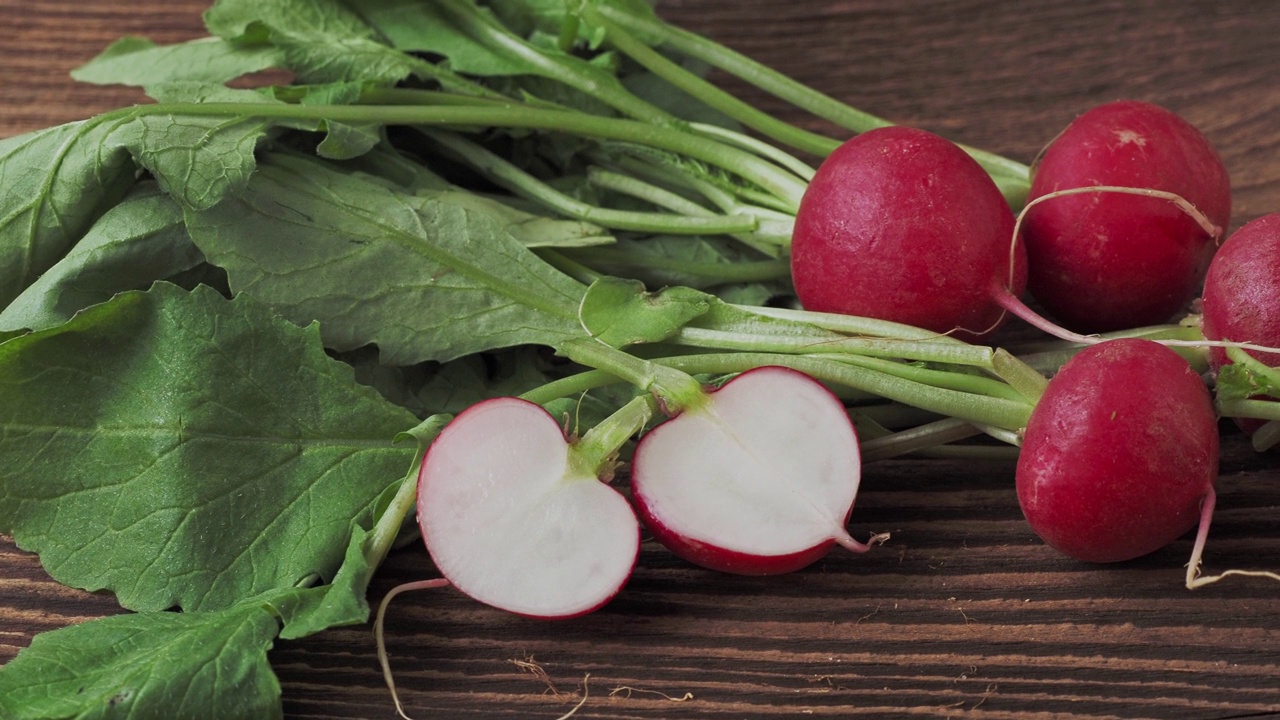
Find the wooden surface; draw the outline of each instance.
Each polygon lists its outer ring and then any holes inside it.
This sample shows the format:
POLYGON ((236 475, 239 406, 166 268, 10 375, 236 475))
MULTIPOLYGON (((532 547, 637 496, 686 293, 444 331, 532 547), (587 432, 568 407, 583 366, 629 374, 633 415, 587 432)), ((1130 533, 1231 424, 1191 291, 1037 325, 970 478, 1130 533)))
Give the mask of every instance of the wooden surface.
MULTIPOLYGON (((694 569, 647 542, 633 581, 610 606, 586 618, 549 624, 521 619, 482 607, 448 590, 404 596, 391 608, 389 648, 408 713, 419 718, 555 718, 573 709, 587 683, 590 696, 576 718, 935 717, 1008 718, 1231 718, 1280 716, 1280 583, 1240 578, 1190 593, 1181 586, 1189 539, 1138 561, 1102 567, 1066 560, 1038 542, 1020 517, 1009 465, 916 460, 869 465, 851 525, 856 535, 890 530, 892 542, 861 558, 838 552, 802 573, 771 579, 738 578, 694 569)), ((1237 190, 1233 226, 1280 206, 1280 4, 1230 0, 1195 2, 911 0, 668 0, 660 5, 665 17, 714 37, 863 109, 1026 161, 1075 114, 1101 101, 1124 97, 1153 100, 1178 111, 1206 132, 1224 155, 1237 190)), ((200 35, 200 1, 85 2, 0 0, 1 137, 138 101, 133 92, 74 85, 65 74, 122 33, 146 34, 163 43, 200 35)), ((393 718, 367 626, 277 644, 272 656, 292 718, 393 718)), ((1218 514, 1207 557, 1209 571, 1234 566, 1280 568, 1280 464, 1275 453, 1257 456, 1227 426, 1218 514)), ((66 589, 48 579, 35 559, 0 537, 0 663, 9 659, 38 632, 118 611, 112 598, 66 589)), ((372 583, 373 602, 400 581, 435 576, 423 550, 395 552, 372 583)), ((800 117, 757 93, 745 97, 790 119, 800 117)))

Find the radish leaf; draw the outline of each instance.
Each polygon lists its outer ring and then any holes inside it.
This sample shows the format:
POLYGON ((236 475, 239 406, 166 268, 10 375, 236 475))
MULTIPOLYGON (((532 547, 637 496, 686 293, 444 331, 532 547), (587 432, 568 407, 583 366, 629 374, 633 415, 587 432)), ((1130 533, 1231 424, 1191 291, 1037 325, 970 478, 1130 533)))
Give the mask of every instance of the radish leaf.
POLYGON ((37 552, 50 575, 67 585, 114 591, 123 606, 137 610, 216 610, 269 590, 292 587, 309 576, 333 577, 344 556, 353 521, 367 527, 377 495, 403 475, 413 451, 391 444, 397 433, 416 424, 416 418, 355 382, 350 368, 325 356, 314 327, 302 329, 280 320, 246 298, 229 302, 204 286, 191 293, 161 283, 148 292, 128 292, 84 311, 65 324, 0 344, 0 494, 0 532, 11 534, 19 546, 37 552))
POLYGON ((268 663, 267 654, 279 627, 277 619, 262 601, 249 600, 221 611, 184 613, 156 612, 111 616, 41 634, 0 671, 0 716, 13 719, 182 717, 192 719, 229 720, 282 718, 279 683, 268 663))
POLYGON ((413 59, 380 42, 373 31, 353 12, 337 0, 313 0, 303 3, 280 0, 219 0, 205 14, 206 25, 212 33, 228 40, 244 44, 269 43, 284 53, 286 67, 294 72, 301 83, 320 83, 354 81, 371 81, 383 84, 392 84, 409 76, 415 66, 413 59))
POLYGON ((226 268, 234 292, 251 294, 299 324, 318 320, 327 347, 342 351, 376 343, 386 364, 411 364, 426 360, 447 360, 471 353, 520 344, 554 345, 582 334, 575 313, 583 288, 533 255, 489 216, 448 203, 399 193, 384 185, 335 172, 312 160, 270 155, 243 192, 206 211, 188 213, 187 222, 193 239, 211 262, 226 268))
POLYGON ((47 271, 7 307, 0 311, 0 331, 23 329, 43 329, 68 321, 75 312, 91 305, 105 301, 118 292, 145 288, 155 281, 168 278, 190 269, 202 262, 202 256, 187 236, 180 207, 153 184, 141 184, 119 204, 102 216, 64 258, 47 271))
POLYGON ((667 288, 658 292, 647 292, 639 281, 604 276, 588 288, 580 307, 580 320, 593 337, 613 347, 620 348, 632 344, 660 342, 672 336, 691 320, 710 310, 711 297, 702 292, 682 287, 667 288))
POLYGON ((148 39, 130 36, 119 39, 90 61, 72 71, 71 75, 78 81, 99 84, 118 84, 145 86, 178 80, 221 83, 277 65, 282 59, 279 51, 270 47, 233 44, 218 38, 201 38, 173 45, 160 46, 148 39))
POLYGON ((116 202, 133 185, 135 166, 126 151, 103 144, 111 126, 93 120, 62 125, 0 141, 0 217, 0 306, 6 305, 63 256, 102 211, 116 202))

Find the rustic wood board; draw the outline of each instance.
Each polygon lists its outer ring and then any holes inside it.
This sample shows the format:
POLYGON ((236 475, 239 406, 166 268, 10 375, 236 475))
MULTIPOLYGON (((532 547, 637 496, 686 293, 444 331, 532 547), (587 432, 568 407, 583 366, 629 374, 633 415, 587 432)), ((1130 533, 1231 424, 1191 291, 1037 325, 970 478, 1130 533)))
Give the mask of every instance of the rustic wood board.
MULTIPOLYGON (((559 717, 590 692, 578 718, 915 717, 1032 718, 1227 718, 1280 716, 1280 584, 1241 578, 1189 593, 1181 585, 1189 538, 1141 560, 1102 568, 1065 559, 1039 543, 1019 515, 1009 464, 897 459, 869 466, 852 523, 853 532, 891 531, 892 542, 861 558, 838 553, 801 573, 775 579, 738 578, 695 569, 646 542, 634 580, 610 606, 582 619, 552 623, 523 620, 480 606, 448 590, 404 596, 391 608, 388 645, 407 710, 414 717, 491 718, 559 717)), ((1216 142, 1232 174, 1236 200, 1233 227, 1280 206, 1280 5, 1243 2, 909 0, 893 4, 861 0, 668 0, 661 13, 863 109, 1026 161, 1075 114, 1098 102, 1125 97, 1153 100, 1183 114, 1216 142)), ((143 100, 136 91, 75 85, 66 74, 121 34, 142 34, 164 43, 200 36, 202 1, 0 2, 0 61, 8 71, 0 84, 0 138, 143 100)), ((278 644, 272 655, 290 718, 392 718, 369 627, 354 627, 278 644)), ((1280 566, 1280 478, 1275 454, 1258 455, 1225 423, 1221 498, 1206 563, 1212 569, 1280 566)), ((0 663, 12 658, 36 633, 119 611, 112 597, 63 588, 46 577, 36 558, 0 537, 0 663)), ((435 575, 425 552, 415 547, 394 553, 372 583, 373 602, 399 582, 435 575)), ((783 116, 821 129, 821 125, 749 89, 743 97, 783 116)))

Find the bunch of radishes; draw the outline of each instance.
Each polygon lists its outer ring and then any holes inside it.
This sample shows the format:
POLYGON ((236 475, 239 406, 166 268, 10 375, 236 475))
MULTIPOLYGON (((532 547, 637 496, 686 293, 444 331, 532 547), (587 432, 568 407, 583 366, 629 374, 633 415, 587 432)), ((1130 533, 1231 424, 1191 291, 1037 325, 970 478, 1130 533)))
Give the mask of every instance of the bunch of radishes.
MULTIPOLYGON (((1275 215, 1245 226, 1214 256, 1231 211, 1228 175, 1216 152, 1195 128, 1167 110, 1142 102, 1115 102, 1087 111, 1058 136, 1035 165, 1025 215, 1019 219, 985 170, 957 145, 925 131, 893 126, 858 135, 827 157, 810 183, 796 216, 791 261, 796 294, 807 310, 885 319, 968 338, 990 338, 1010 311, 1067 337, 1165 323, 1185 311, 1209 271, 1203 302, 1204 336, 1220 344, 1280 345, 1280 312, 1271 300, 1280 290, 1280 224, 1275 215), (1037 315, 1019 300, 1025 288, 1065 330, 1037 315)), ((533 617, 570 617, 599 608, 622 588, 637 557, 640 535, 637 514, 653 537, 684 558, 709 568, 751 574, 789 572, 819 559, 833 544, 866 551, 845 529, 860 478, 859 443, 846 410, 822 384, 793 370, 764 367, 741 374, 721 387, 680 401, 649 403, 673 416, 642 433, 629 466, 631 504, 602 481, 612 479, 618 450, 651 416, 595 429, 579 440, 567 437, 558 420, 534 403, 500 398, 473 407, 455 418, 427 450, 418 484, 418 523, 436 564, 450 584, 485 603, 533 617)), ((1092 345, 1072 358, 1049 382, 1024 430, 1016 480, 1019 499, 1032 528, 1050 545, 1079 560, 1113 562, 1152 553, 1201 523, 1201 539, 1187 577, 1192 585, 1212 508, 1218 461, 1217 411, 1206 383, 1188 361, 1156 340, 1088 338, 1092 345)), ((1208 355, 1215 369, 1231 361, 1222 346, 1208 355)), ((1262 351, 1255 355, 1268 364, 1280 364, 1280 356, 1262 351)))

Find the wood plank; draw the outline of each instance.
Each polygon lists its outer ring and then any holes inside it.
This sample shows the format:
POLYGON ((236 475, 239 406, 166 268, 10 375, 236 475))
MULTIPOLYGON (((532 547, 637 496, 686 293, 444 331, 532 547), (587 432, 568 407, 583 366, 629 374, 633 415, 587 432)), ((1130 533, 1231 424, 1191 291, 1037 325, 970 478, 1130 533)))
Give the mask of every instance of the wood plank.
MULTIPOLYGON (((1062 558, 1039 542, 1020 518, 1009 464, 897 459, 869 466, 852 524, 853 532, 892 531, 892 542, 861 558, 837 553, 803 572, 780 578, 737 578, 692 568, 646 541, 636 576, 617 600, 598 613, 571 621, 540 623, 489 610, 449 590, 402 596, 391 608, 388 643, 407 712, 414 717, 491 718, 555 717, 571 711, 586 686, 591 694, 576 718, 898 717, 1047 718, 1209 718, 1280 716, 1280 587, 1262 580, 1236 579, 1190 593, 1180 586, 1189 537, 1141 560, 1097 567, 1062 558)), ((1027 161, 1075 114, 1098 102, 1127 96, 1160 102, 1199 125, 1222 151, 1235 183, 1234 226, 1280 207, 1280 51, 1280 4, 1243 2, 905 0, 891 4, 864 0, 671 0, 660 5, 664 17, 706 34, 844 100, 887 117, 1027 161)), ((164 43, 198 36, 204 3, 191 0, 77 3, 0 1, 0 61, 9 71, 1 83, 0 138, 142 100, 137 91, 76 85, 65 74, 123 33, 144 34, 164 43)), ((302 641, 278 643, 272 654, 290 718, 387 718, 393 710, 377 666, 369 627, 334 629, 302 641)), ((1226 423, 1220 505, 1206 560, 1208 569, 1280 566, 1280 494, 1275 453, 1257 455, 1226 423)), ((62 587, 44 574, 35 558, 0 540, 0 663, 12 658, 36 633, 119 611, 111 597, 62 587)), ((436 574, 420 548, 393 553, 370 588, 374 603, 397 583, 436 574)), ((719 75, 754 103, 817 130, 826 126, 719 75)))

